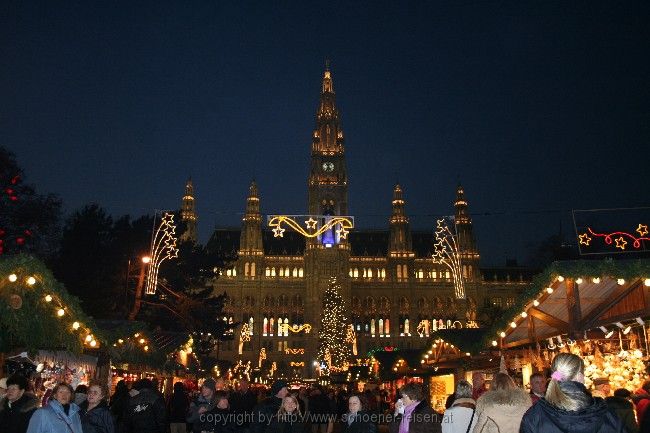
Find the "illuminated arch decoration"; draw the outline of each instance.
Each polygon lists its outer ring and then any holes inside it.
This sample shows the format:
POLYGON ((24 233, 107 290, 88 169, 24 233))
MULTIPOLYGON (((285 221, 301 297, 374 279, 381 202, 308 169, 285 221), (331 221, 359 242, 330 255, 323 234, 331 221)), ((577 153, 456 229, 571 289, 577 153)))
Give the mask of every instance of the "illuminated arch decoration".
POLYGON ((286 230, 283 226, 287 227, 299 233, 306 238, 316 238, 334 228, 340 239, 347 239, 350 229, 354 228, 354 217, 348 216, 308 215, 270 215, 268 218, 268 226, 272 228, 274 233, 274 237, 283 237, 286 230))
POLYGON ((252 329, 249 323, 246 323, 242 325, 240 333, 239 349, 238 352, 240 356, 243 352, 243 347, 245 342, 250 342, 251 338, 252 329))
POLYGON ((285 354, 292 355, 304 355, 305 351, 305 349, 303 348, 286 348, 285 350, 285 354))
POLYGON ((464 282, 462 273, 461 258, 456 237, 450 230, 448 225, 444 219, 438 219, 435 234, 436 243, 434 245, 434 250, 433 259, 434 263, 445 265, 452 273, 456 299, 466 299, 464 282))
POLYGON ((145 292, 147 294, 155 294, 158 280, 158 271, 162 262, 168 259, 178 258, 177 239, 175 235, 176 226, 174 222, 174 215, 167 212, 164 214, 160 224, 154 234, 151 246, 149 270, 147 277, 145 292))
POLYGON ((593 246, 592 241, 601 237, 606 245, 614 245, 614 248, 625 251, 629 244, 632 248, 637 250, 642 248, 642 241, 650 241, 648 225, 646 224, 639 224, 635 231, 639 235, 622 231, 618 231, 607 233, 599 233, 594 231, 591 227, 587 227, 587 231, 585 233, 578 235, 579 245, 587 247, 593 246))

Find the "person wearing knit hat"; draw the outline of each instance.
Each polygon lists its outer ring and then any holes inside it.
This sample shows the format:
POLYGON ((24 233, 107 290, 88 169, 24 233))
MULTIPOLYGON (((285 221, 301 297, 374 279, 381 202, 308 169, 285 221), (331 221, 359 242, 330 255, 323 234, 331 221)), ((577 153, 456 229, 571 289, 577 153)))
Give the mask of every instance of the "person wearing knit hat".
POLYGON ((204 424, 204 417, 201 416, 212 410, 216 407, 218 402, 215 397, 216 391, 216 381, 212 378, 208 378, 203 381, 200 390, 200 395, 190 405, 189 410, 189 414, 187 418, 187 422, 193 425, 193 431, 198 432, 202 431, 204 424))
POLYGON ((264 433, 268 431, 273 416, 277 414, 282 404, 284 398, 289 394, 287 381, 282 380, 276 380, 272 385, 270 389, 270 396, 258 404, 253 411, 253 419, 250 425, 251 433, 264 433))
POLYGON ((288 394, 288 384, 286 381, 282 380, 277 380, 272 384, 271 389, 271 395, 275 396, 282 399, 283 398, 288 394))

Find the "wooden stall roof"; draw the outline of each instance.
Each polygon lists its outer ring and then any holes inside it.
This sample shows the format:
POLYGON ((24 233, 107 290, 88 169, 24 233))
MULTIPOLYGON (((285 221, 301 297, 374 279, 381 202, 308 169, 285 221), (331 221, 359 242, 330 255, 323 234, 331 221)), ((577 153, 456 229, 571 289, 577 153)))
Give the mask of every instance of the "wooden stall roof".
POLYGON ((532 343, 550 337, 566 334, 575 338, 581 336, 584 332, 602 325, 607 326, 616 322, 632 321, 637 317, 647 318, 650 314, 648 291, 650 290, 650 260, 618 261, 607 260, 603 261, 589 261, 561 262, 555 263, 535 280, 531 289, 526 292, 515 306, 506 312, 503 320, 488 333, 487 347, 497 341, 501 347, 508 348, 532 343))

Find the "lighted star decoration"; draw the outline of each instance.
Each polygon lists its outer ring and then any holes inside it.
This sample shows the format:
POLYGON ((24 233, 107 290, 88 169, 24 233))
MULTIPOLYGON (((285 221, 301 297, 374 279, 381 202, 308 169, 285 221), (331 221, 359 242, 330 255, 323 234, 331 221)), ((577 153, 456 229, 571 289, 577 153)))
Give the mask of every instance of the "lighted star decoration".
POLYGON ((583 237, 590 235, 594 238, 603 238, 605 245, 613 245, 616 249, 625 250, 628 243, 631 243, 631 248, 637 249, 641 249, 642 245, 642 241, 650 242, 650 237, 647 236, 649 232, 647 224, 639 224, 635 231, 640 235, 638 236, 632 232, 616 231, 608 233, 599 233, 594 231, 591 227, 587 227, 587 232, 582 235, 579 235, 580 243, 582 245, 594 246, 587 243, 583 242, 583 237))
POLYGON ((305 223, 308 229, 316 229, 317 225, 317 220, 313 219, 310 215, 310 217, 309 219, 305 221, 305 223))
POLYGON ((158 280, 158 273, 161 263, 169 259, 173 259, 178 257, 177 239, 175 234, 176 226, 174 222, 174 214, 166 212, 164 213, 160 224, 154 234, 152 241, 150 255, 149 271, 147 277, 145 292, 147 294, 155 294, 158 280))
POLYGON ((458 245, 456 237, 450 230, 444 218, 437 220, 437 227, 435 233, 435 239, 433 259, 434 263, 445 265, 452 273, 456 299, 465 299, 466 295, 465 293, 464 282, 462 275, 462 268, 458 245))
POLYGON ((307 238, 315 238, 334 228, 341 239, 346 239, 349 229, 354 228, 354 218, 350 216, 309 215, 270 215, 268 218, 268 226, 271 227, 275 237, 282 237, 286 229, 281 227, 285 226, 307 238), (299 222, 303 220, 305 227, 299 222))
POLYGON ((582 245, 590 246, 589 245, 592 239, 587 233, 585 233, 580 235, 579 236, 579 243, 582 245))

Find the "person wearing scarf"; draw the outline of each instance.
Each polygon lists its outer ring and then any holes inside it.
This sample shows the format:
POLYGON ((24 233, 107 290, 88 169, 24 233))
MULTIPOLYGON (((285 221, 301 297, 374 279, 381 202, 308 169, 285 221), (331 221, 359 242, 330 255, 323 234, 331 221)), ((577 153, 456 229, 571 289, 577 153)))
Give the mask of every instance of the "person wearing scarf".
POLYGON ((441 433, 441 418, 431 407, 426 399, 422 385, 417 383, 409 383, 400 388, 400 393, 404 411, 402 415, 399 405, 396 408, 396 415, 393 421, 388 425, 389 429, 389 433, 441 433))
POLYGON ((28 426, 27 433, 83 433, 80 416, 80 409, 75 403, 71 402, 73 394, 73 389, 69 384, 63 383, 59 383, 54 388, 52 392, 52 396, 47 405, 36 411, 32 417, 28 426))

